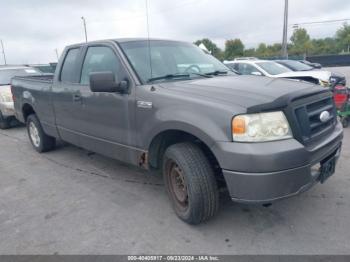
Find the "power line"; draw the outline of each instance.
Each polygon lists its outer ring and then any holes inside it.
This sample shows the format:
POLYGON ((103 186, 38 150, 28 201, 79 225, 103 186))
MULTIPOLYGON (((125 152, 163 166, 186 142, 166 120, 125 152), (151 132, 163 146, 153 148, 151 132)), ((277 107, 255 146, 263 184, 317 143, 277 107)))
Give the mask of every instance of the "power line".
POLYGON ((345 22, 350 21, 350 18, 346 18, 348 19, 340 19, 328 20, 314 21, 310 22, 306 22, 290 24, 289 26, 293 26, 293 27, 301 25, 305 25, 322 24, 328 23, 345 22))

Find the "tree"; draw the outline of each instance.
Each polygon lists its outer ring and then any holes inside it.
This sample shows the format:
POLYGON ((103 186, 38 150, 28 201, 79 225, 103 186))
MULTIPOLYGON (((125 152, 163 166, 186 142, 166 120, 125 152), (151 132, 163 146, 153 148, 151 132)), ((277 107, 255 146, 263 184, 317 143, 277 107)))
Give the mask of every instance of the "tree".
POLYGON ((331 54, 336 54, 340 52, 341 50, 339 47, 335 38, 327 37, 328 38, 318 39, 312 39, 311 41, 312 47, 310 53, 314 55, 331 54))
POLYGON ((344 23, 342 27, 343 28, 338 29, 338 30, 336 33, 336 38, 342 50, 344 50, 349 53, 350 53, 350 25, 349 25, 346 23, 344 23))
POLYGON ((266 57, 267 55, 267 47, 265 43, 261 43, 258 46, 257 50, 256 48, 256 55, 259 57, 266 57))
POLYGON ((282 45, 281 43, 275 43, 275 44, 267 46, 268 49, 271 56, 278 57, 282 56, 281 55, 282 45))
POLYGON ((248 57, 252 57, 256 56, 256 52, 255 48, 248 48, 250 49, 245 49, 244 52, 244 56, 248 57))
POLYGON ((227 40, 225 43, 225 51, 224 55, 226 60, 232 60, 236 57, 243 56, 244 54, 244 46, 241 40, 239 39, 235 39, 233 40, 227 40))
POLYGON ((224 59, 223 58, 223 53, 221 49, 213 42, 209 39, 208 38, 205 38, 198 40, 193 43, 198 46, 201 44, 204 44, 209 51, 210 51, 213 56, 220 60, 224 59))
POLYGON ((312 47, 312 44, 310 40, 310 37, 307 32, 306 29, 302 28, 300 28, 295 30, 294 30, 293 34, 290 39, 292 43, 292 48, 291 53, 299 55, 304 54, 302 55, 306 56, 308 52, 312 47))

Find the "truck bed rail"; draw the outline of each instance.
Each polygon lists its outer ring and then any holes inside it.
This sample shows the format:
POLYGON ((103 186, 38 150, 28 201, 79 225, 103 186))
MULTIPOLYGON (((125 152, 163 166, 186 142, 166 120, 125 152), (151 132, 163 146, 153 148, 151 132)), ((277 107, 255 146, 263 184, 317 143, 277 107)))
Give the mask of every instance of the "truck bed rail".
POLYGON ((23 76, 19 76, 12 78, 15 79, 19 79, 29 81, 33 81, 38 82, 36 81, 45 82, 52 82, 54 77, 54 75, 52 74, 41 74, 39 75, 23 76))

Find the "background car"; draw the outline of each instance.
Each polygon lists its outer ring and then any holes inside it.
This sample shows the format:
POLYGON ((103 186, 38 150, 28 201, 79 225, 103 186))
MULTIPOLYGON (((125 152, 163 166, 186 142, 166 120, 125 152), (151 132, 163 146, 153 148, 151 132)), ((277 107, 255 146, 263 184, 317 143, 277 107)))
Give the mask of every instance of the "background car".
POLYGON ((298 71, 314 71, 317 73, 311 73, 315 76, 319 76, 319 79, 323 81, 325 83, 321 83, 321 85, 329 86, 329 87, 333 88, 337 85, 341 85, 345 86, 346 84, 346 79, 344 75, 336 74, 336 73, 324 70, 318 70, 311 66, 296 60, 275 60, 276 62, 281 64, 285 66, 293 71, 297 72, 298 71), (323 80, 328 77, 329 76, 328 82, 323 80))
POLYGON ((248 75, 265 76, 273 78, 283 78, 296 79, 310 82, 315 84, 319 84, 326 87, 330 87, 331 80, 337 80, 330 78, 333 76, 331 72, 327 71, 314 70, 308 71, 295 71, 275 61, 253 59, 255 60, 248 60, 226 61, 224 62, 227 66, 237 71, 243 75, 248 75))
POLYGON ((15 76, 19 76, 34 75, 41 74, 41 72, 34 68, 25 66, 2 66, 0 69, 0 129, 6 129, 10 127, 13 120, 15 120, 14 111, 14 105, 12 96, 11 91, 11 79, 15 76))
POLYGON ((43 73, 48 73, 53 74, 55 71, 57 64, 58 63, 51 63, 47 64, 36 64, 24 65, 26 66, 34 68, 38 70, 43 73))
POLYGON ((316 63, 305 60, 299 60, 299 62, 303 63, 316 69, 321 69, 322 67, 323 66, 319 63, 316 63))

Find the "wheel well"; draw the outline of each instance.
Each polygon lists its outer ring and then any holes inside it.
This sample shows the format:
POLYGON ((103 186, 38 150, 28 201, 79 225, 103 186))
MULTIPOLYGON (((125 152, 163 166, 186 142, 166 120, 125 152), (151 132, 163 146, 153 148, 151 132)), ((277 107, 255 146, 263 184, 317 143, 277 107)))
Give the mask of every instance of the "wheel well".
POLYGON ((222 173, 221 168, 215 156, 209 147, 201 140, 195 136, 189 133, 183 131, 175 130, 167 130, 157 135, 152 141, 149 148, 148 157, 149 164, 151 168, 160 169, 162 164, 162 160, 164 153, 168 147, 174 144, 184 142, 191 142, 197 144, 203 151, 205 155, 208 159, 210 163, 214 170, 215 174, 219 181, 224 181, 222 173))
POLYGON ((29 115, 34 114, 35 114, 35 112, 32 106, 28 104, 24 104, 22 110, 23 117, 25 121, 26 121, 29 115))

